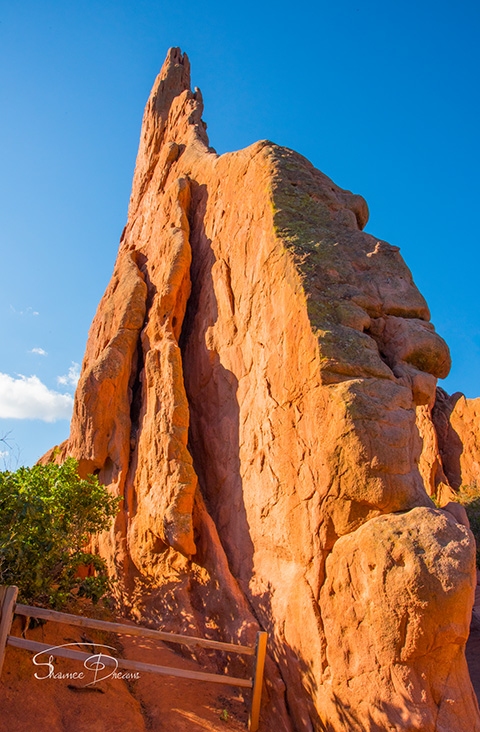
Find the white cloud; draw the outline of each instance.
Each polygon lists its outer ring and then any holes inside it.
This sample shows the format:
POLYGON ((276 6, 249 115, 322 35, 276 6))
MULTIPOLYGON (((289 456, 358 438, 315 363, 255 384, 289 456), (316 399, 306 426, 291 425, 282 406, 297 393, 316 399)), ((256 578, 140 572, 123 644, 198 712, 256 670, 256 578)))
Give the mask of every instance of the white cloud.
POLYGON ((10 308, 12 312, 21 316, 26 315, 38 316, 39 312, 35 310, 30 306, 23 310, 16 310, 14 306, 10 304, 10 308))
POLYGON ((5 458, 9 456, 9 451, 0 451, 0 459, 1 459, 5 458))
POLYGON ((43 356, 47 356, 48 355, 46 351, 43 348, 39 347, 35 347, 30 350, 29 353, 36 354, 43 356))
POLYGON ((58 376, 57 379, 58 384, 66 386, 71 386, 76 387, 80 377, 80 366, 77 362, 72 362, 72 366, 68 369, 68 375, 58 376))
POLYGON ((38 419, 48 422, 54 422, 61 419, 71 419, 73 404, 73 397, 69 394, 62 394, 50 389, 35 375, 28 377, 19 374, 16 378, 0 372, 0 418, 9 419, 38 419))

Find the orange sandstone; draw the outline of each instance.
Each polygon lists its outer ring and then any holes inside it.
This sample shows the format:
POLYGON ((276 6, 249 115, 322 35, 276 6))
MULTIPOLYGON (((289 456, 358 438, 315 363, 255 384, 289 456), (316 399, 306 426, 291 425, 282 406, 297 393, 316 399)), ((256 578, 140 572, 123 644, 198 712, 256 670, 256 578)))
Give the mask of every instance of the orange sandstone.
POLYGON ((92 324, 76 396, 70 438, 61 448, 125 499, 114 528, 98 544, 121 583, 123 602, 136 618, 155 618, 174 630, 192 629, 215 637, 251 641, 258 626, 271 633, 263 722, 265 730, 414 730, 451 732, 480 730, 480 720, 463 655, 474 588, 474 546, 470 532, 450 515, 437 510, 427 494, 418 467, 422 445, 415 422, 416 412, 433 404, 436 380, 449 372, 448 348, 429 322, 429 310, 397 248, 363 232, 369 213, 364 199, 338 187, 299 154, 266 141, 219 157, 208 144, 200 91, 191 92, 188 58, 171 48, 146 107, 128 217, 113 276, 92 324))
POLYGON ((475 485, 479 479, 480 471, 480 399, 466 399, 462 393, 456 393, 449 397, 443 389, 437 389, 437 396, 432 413, 432 417, 438 437, 440 454, 444 470, 452 487, 457 490, 461 485, 475 485))

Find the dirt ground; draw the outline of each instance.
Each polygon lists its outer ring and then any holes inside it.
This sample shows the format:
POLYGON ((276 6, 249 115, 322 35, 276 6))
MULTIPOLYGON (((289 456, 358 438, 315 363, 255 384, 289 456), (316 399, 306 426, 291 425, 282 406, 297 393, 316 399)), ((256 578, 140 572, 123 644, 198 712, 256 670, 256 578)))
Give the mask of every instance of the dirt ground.
MULTIPOLYGON (((34 666, 32 653, 8 646, 0 683, 0 732, 244 732, 247 728, 250 691, 227 686, 142 672, 138 679, 99 679, 91 686, 93 671, 85 671, 85 680, 60 677, 83 670, 82 662, 58 658, 54 663, 55 678, 42 678, 49 673, 49 666, 34 666)), ((96 632, 49 622, 44 625, 24 631, 25 637, 54 646, 67 643, 85 652, 88 648, 82 645, 90 641, 114 647, 111 655, 155 664, 199 671, 212 671, 191 658, 187 658, 163 643, 139 637, 96 632)), ((480 571, 470 635, 467 645, 466 655, 473 686, 480 703, 480 571)), ((22 621, 17 618, 12 629, 12 635, 22 636, 22 621)))
MULTIPOLYGON (((113 670, 108 667, 102 672, 97 672, 96 682, 87 686, 94 678, 94 670, 84 670, 82 661, 63 659, 53 659, 54 671, 58 678, 43 678, 50 673, 49 665, 35 666, 32 661, 34 653, 8 646, 0 684, 0 732, 243 732, 247 729, 248 717, 249 690, 199 681, 141 672, 138 679, 99 679, 113 670), (84 672, 84 679, 65 678, 65 675, 84 672)), ((185 658, 164 643, 138 637, 102 633, 50 622, 26 631, 27 638, 53 646, 71 642, 73 649, 88 652, 88 647, 75 645, 91 641, 114 647, 111 655, 155 664, 199 671, 213 671, 189 658, 185 658)), ((16 619, 11 635, 21 636, 22 632, 21 619, 16 619)), ((45 664, 49 659, 45 656, 41 659, 45 664)), ((92 647, 92 653, 100 650, 92 647)))

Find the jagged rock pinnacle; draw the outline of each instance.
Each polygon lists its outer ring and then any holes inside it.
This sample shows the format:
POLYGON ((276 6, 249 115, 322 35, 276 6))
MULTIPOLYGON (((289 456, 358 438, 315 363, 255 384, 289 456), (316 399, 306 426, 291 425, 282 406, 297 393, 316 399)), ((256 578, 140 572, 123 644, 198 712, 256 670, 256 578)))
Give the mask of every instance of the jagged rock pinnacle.
POLYGON ((146 106, 128 217, 113 276, 92 323, 76 397, 70 437, 60 454, 74 454, 84 472, 94 472, 125 501, 113 530, 98 543, 116 575, 124 604, 171 628, 252 642, 258 626, 269 630, 268 694, 263 711, 266 729, 365 732, 379 729, 475 732, 480 724, 463 654, 475 575, 473 542, 466 529, 449 514, 438 512, 427 494, 418 469, 420 446, 415 420, 415 406, 432 404, 437 379, 449 370, 448 348, 429 322, 429 311, 399 251, 362 231, 369 214, 364 198, 341 189, 296 152, 265 141, 219 157, 208 146, 200 91, 191 92, 189 58, 175 48, 170 50, 146 106))

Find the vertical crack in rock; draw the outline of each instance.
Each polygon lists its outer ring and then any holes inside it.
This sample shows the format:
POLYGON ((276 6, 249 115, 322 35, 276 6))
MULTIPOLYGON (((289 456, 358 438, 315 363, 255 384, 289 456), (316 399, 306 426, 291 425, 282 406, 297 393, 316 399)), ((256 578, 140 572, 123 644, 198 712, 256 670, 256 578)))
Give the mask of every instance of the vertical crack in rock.
POLYGON ((142 384, 141 375, 144 369, 144 365, 143 348, 139 337, 132 367, 132 371, 129 386, 131 391, 130 410, 131 429, 130 442, 130 447, 131 451, 135 450, 138 432, 140 426, 139 421, 142 402, 142 384))
MULTIPOLYGON (((240 409, 237 396, 238 382, 233 371, 224 367, 217 346, 216 326, 222 328, 222 345, 233 345, 237 330, 235 322, 235 303, 230 266, 224 258, 217 258, 212 239, 207 235, 205 218, 208 206, 208 194, 206 186, 193 183, 190 222, 190 239, 192 251, 191 279, 193 284, 180 340, 186 388, 190 412, 189 449, 199 482, 196 510, 199 548, 195 560, 206 568, 215 584, 220 583, 216 601, 211 595, 208 604, 208 614, 240 637, 248 637, 253 629, 269 627, 271 622, 252 600, 248 584, 254 570, 247 560, 253 551, 247 523, 240 464, 240 409), (232 506, 235 514, 235 526, 231 522, 232 506)), ((267 684, 282 700, 285 688, 280 669, 268 656, 266 671, 267 684)), ((275 711, 282 729, 289 729, 288 719, 275 711)), ((304 718, 305 730, 312 730, 307 714, 304 718)), ((275 656, 272 638, 269 652, 275 656)), ((283 701, 288 709, 288 698, 283 701)))
POLYGON ((188 405, 183 386, 183 372, 178 341, 190 288, 189 270, 191 258, 187 212, 190 201, 190 183, 185 177, 174 180, 166 190, 163 214, 165 218, 159 232, 160 259, 157 252, 152 252, 148 265, 151 294, 151 303, 141 337, 144 361, 142 380, 143 401, 139 416, 139 427, 136 450, 145 457, 135 470, 134 487, 137 498, 137 514, 131 521, 131 539, 135 544, 135 534, 143 530, 145 517, 148 516, 148 529, 152 535, 186 556, 195 554, 192 515, 196 478, 186 445, 188 432, 188 405))

